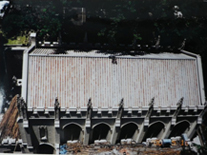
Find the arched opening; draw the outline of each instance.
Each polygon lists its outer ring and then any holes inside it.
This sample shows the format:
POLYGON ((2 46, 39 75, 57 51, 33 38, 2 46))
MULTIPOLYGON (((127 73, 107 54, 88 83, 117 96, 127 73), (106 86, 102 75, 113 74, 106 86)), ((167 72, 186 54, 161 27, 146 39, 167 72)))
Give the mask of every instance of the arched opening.
POLYGON ((68 140, 74 141, 72 140, 76 140, 80 141, 81 137, 81 131, 82 131, 81 127, 75 124, 71 124, 67 125, 64 129, 64 140, 65 144, 68 140))
POLYGON ((151 124, 148 129, 143 139, 143 141, 146 141, 147 138, 150 138, 155 137, 160 138, 162 133, 164 132, 164 129, 165 125, 161 122, 157 122, 152 124, 151 124))
POLYGON ((187 132, 190 126, 190 123, 186 121, 184 121, 177 123, 173 128, 173 129, 169 137, 173 137, 180 136, 184 133, 187 132))
POLYGON ((138 126, 137 125, 133 123, 131 123, 124 125, 121 129, 119 135, 119 139, 118 137, 117 142, 120 142, 122 138, 123 139, 131 139, 135 140, 136 133, 138 133, 138 126))
POLYGON ((103 124, 100 124, 94 127, 92 131, 92 137, 90 141, 90 143, 94 143, 95 140, 99 140, 103 139, 108 140, 110 135, 109 136, 110 132, 110 127, 108 125, 101 123, 103 124))
POLYGON ((54 148, 51 146, 47 144, 40 144, 38 148, 38 154, 53 154, 54 152, 54 148))

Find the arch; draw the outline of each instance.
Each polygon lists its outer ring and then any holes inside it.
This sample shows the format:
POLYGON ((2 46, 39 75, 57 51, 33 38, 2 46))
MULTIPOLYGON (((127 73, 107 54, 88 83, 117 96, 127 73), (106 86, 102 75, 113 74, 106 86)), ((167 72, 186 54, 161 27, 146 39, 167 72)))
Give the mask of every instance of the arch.
POLYGON ((69 140, 76 140, 80 141, 81 140, 81 136, 82 135, 81 133, 82 129, 79 124, 78 126, 76 123, 70 123, 66 125, 65 125, 63 129, 64 133, 64 135, 63 142, 67 142, 69 140))
POLYGON ((181 121, 177 123, 176 124, 173 128, 171 132, 169 137, 173 137, 180 136, 184 133, 188 131, 190 126, 190 122, 186 120, 182 120, 184 121, 181 121))
POLYGON ((40 143, 38 147, 38 149, 37 153, 40 154, 53 154, 55 150, 52 144, 48 143, 40 143))
POLYGON ((136 125, 137 127, 138 129, 138 127, 137 123, 133 122, 134 121, 131 121, 127 122, 121 125, 121 129, 122 128, 127 125, 131 123, 136 125))
POLYGON ((90 141, 90 143, 92 143, 96 140, 99 140, 104 139, 109 140, 111 128, 110 127, 107 123, 99 123, 93 126, 91 136, 92 134, 90 141))
POLYGON ((109 124, 104 122, 99 122, 101 123, 98 123, 92 126, 92 130, 93 129, 97 126, 102 124, 107 125, 110 129, 111 131, 111 128, 109 124))
POLYGON ((82 126, 80 124, 73 122, 71 122, 66 124, 61 128, 63 129, 68 126, 72 124, 76 125, 80 127, 82 130, 82 126))
POLYGON ((38 146, 43 145, 48 145, 54 148, 55 149, 53 145, 51 143, 47 143, 46 141, 46 143, 42 142, 38 144, 40 145, 38 146))
POLYGON ((151 123, 148 128, 143 139, 143 141, 146 141, 147 138, 150 138, 155 137, 160 138, 161 134, 164 133, 165 125, 164 123, 160 121, 156 121, 156 122, 151 123))
POLYGON ((136 140, 135 139, 135 138, 138 133, 138 125, 136 123, 132 122, 128 122, 128 123, 123 124, 120 131, 117 139, 117 143, 121 141, 121 139, 128 139, 128 138, 136 140))
POLYGON ((161 121, 156 121, 152 123, 149 125, 149 127, 157 123, 160 123, 164 125, 165 127, 165 124, 161 121))
POLYGON ((184 120, 177 122, 175 126, 180 124, 181 123, 187 122, 189 125, 189 127, 191 123, 189 123, 191 122, 187 120, 184 120))

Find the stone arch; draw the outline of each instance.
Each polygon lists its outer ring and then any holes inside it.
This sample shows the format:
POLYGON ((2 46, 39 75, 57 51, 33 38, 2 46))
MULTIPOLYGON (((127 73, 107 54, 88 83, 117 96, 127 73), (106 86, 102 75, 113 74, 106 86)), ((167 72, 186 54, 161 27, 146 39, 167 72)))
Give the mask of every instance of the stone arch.
POLYGON ((117 143, 121 141, 121 139, 131 139, 136 140, 136 137, 139 131, 137 130, 139 129, 137 124, 133 122, 128 122, 122 125, 117 139, 117 143))
POLYGON ((54 154, 55 153, 55 149, 53 145, 49 143, 40 143, 38 147, 38 149, 37 153, 40 154, 54 154))
POLYGON ((138 129, 138 127, 137 123, 133 122, 134 121, 130 121, 128 122, 127 122, 121 125, 121 129, 122 128, 127 125, 129 124, 133 124, 137 126, 138 129))
POLYGON ((83 127, 79 124, 74 122, 71 122, 66 124, 61 128, 63 129, 68 126, 72 124, 79 126, 81 128, 83 127))
POLYGON ((190 124, 190 122, 186 120, 182 120, 184 121, 181 121, 177 123, 176 124, 173 128, 171 132, 169 137, 173 137, 180 136, 183 134, 181 133, 185 133, 189 130, 190 124))
POLYGON ((65 143, 69 140, 73 141, 74 140, 80 141, 83 139, 81 138, 83 134, 82 131, 82 129, 80 125, 76 123, 69 123, 63 126, 63 131, 64 135, 63 142, 65 143))
POLYGON ((111 130, 110 126, 106 123, 100 122, 102 123, 95 124, 92 128, 91 136, 90 139, 90 143, 94 143, 95 140, 99 140, 104 139, 108 141, 109 141, 111 134, 111 130))
POLYGON ((103 124, 107 126, 111 129, 110 125, 109 124, 104 122, 99 122, 101 123, 98 123, 92 126, 92 130, 93 129, 97 126, 103 124))
POLYGON ((154 121, 156 122, 152 122, 149 126, 149 127, 157 123, 160 123, 164 125, 165 127, 165 124, 161 121, 154 121))
POLYGON ((165 128, 165 124, 161 121, 158 121, 151 123, 148 128, 143 139, 143 141, 146 141, 147 138, 150 138, 155 137, 160 138, 164 132, 165 128))

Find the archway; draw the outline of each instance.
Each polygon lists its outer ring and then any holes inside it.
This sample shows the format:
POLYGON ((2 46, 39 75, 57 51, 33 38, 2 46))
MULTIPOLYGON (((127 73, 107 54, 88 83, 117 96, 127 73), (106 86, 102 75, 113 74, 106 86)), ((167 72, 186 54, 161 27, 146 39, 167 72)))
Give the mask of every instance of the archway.
POLYGON ((78 142, 81 138, 81 131, 82 131, 81 127, 75 124, 70 124, 64 127, 64 142, 67 142, 69 140, 78 140, 78 142))
POLYGON ((125 125, 121 128, 119 135, 119 139, 118 137, 117 142, 120 142, 121 139, 128 139, 128 138, 136 140, 135 139, 136 134, 138 131, 138 126, 134 123, 129 123, 125 125))
POLYGON ((190 126, 190 123, 187 121, 181 121, 183 122, 179 122, 174 126, 172 131, 169 137, 173 137, 180 136, 184 133, 187 132, 190 126))
POLYGON ((110 132, 110 127, 106 124, 102 123, 100 124, 95 126, 92 131, 92 137, 90 143, 93 143, 95 140, 99 140, 104 139, 108 140, 110 132))
POLYGON ((165 127, 164 123, 160 122, 156 122, 152 124, 151 124, 148 129, 143 139, 143 141, 146 141, 147 138, 150 138, 155 137, 160 138, 161 135, 164 131, 164 127, 165 127))
POLYGON ((40 144, 38 148, 38 154, 53 154, 55 149, 50 145, 48 144, 40 144))

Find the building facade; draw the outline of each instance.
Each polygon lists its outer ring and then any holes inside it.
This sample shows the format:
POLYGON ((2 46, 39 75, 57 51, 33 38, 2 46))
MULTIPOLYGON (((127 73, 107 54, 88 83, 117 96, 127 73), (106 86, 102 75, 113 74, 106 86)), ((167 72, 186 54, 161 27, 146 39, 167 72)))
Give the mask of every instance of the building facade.
POLYGON ((19 99, 20 115, 18 121, 25 152, 34 152, 45 153, 40 150, 49 150, 53 153, 58 153, 60 145, 69 142, 80 142, 85 145, 102 142, 106 142, 112 144, 120 143, 121 140, 129 140, 140 143, 150 137, 165 138, 178 136, 186 132, 189 138, 193 138, 199 125, 202 123, 202 118, 205 100, 203 79, 201 63, 201 58, 197 55, 181 50, 180 54, 167 53, 140 55, 131 56, 130 55, 101 53, 96 50, 88 52, 76 52, 73 50, 64 50, 64 52, 58 48, 52 47, 36 47, 35 34, 31 34, 31 45, 24 51, 23 58, 23 68, 22 83, 22 93, 19 99))

